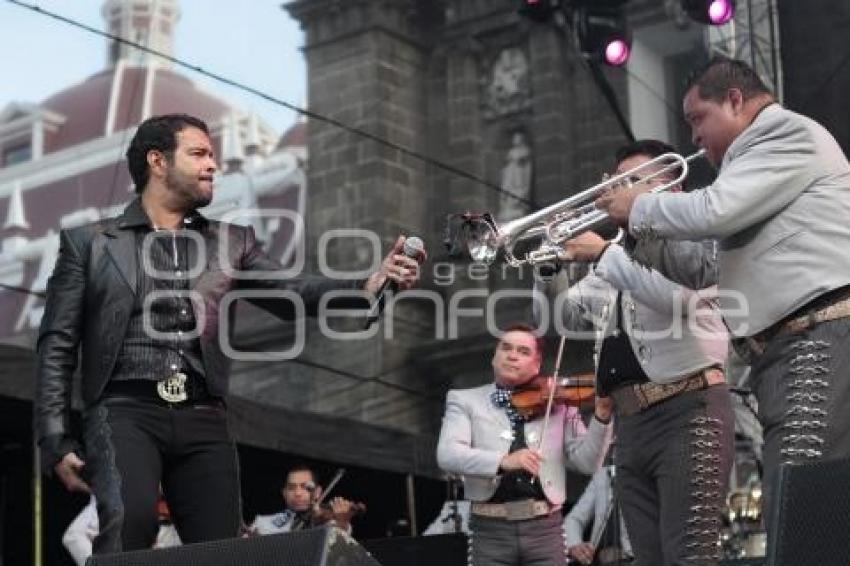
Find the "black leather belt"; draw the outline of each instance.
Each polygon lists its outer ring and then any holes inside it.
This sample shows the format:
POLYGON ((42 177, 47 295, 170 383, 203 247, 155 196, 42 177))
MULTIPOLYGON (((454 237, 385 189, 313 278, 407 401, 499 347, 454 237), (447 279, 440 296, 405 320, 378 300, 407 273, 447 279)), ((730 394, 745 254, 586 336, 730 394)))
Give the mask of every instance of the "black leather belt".
POLYGON ((185 382, 185 399, 181 401, 165 398, 161 394, 163 381, 168 379, 157 381, 142 379, 111 381, 105 386, 103 397, 108 398, 123 398, 153 401, 163 405, 179 407, 180 406, 207 405, 225 407, 222 398, 210 395, 201 377, 189 374, 185 382))

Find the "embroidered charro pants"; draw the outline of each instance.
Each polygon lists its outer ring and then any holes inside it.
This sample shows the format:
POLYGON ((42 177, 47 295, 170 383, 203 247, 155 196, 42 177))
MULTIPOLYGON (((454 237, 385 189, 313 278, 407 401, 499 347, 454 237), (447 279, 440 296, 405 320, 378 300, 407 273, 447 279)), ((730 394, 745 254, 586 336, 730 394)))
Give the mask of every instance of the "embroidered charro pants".
POLYGON ((718 563, 720 529, 732 459, 734 422, 728 389, 724 383, 701 390, 685 392, 630 416, 617 416, 615 423, 615 492, 619 499, 635 557, 635 566, 705 565, 718 563))
POLYGON ((759 404, 759 418, 763 426, 764 442, 763 515, 766 519, 764 524, 769 526, 774 504, 774 492, 779 466, 785 463, 809 462, 850 456, 850 334, 850 317, 820 323, 809 329, 798 333, 779 335, 767 342, 762 353, 749 352, 752 369, 752 387, 759 404))

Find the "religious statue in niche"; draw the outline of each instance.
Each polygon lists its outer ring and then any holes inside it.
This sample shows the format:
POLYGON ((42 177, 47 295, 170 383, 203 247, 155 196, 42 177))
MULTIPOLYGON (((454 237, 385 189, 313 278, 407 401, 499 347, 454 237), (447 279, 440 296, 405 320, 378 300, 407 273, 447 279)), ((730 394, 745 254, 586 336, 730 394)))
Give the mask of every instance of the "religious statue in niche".
POLYGON ((492 118, 511 113, 527 108, 530 102, 529 64, 523 50, 517 47, 509 47, 502 50, 494 61, 486 79, 485 106, 484 113, 486 117, 492 118))
POLYGON ((512 134, 511 146, 506 155, 506 162, 501 171, 501 181, 500 186, 502 190, 497 218, 501 222, 509 221, 525 215, 530 212, 529 204, 532 179, 532 153, 523 132, 517 131, 512 134))

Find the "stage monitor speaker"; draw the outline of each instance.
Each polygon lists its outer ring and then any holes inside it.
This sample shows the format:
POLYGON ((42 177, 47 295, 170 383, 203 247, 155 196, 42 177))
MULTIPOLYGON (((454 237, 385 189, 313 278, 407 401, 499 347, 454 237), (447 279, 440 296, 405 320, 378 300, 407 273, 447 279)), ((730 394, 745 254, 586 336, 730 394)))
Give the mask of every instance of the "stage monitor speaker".
POLYGON ((214 541, 170 548, 94 556, 89 559, 86 566, 382 566, 347 533, 329 526, 284 534, 214 541))
POLYGON ((468 544, 466 535, 459 533, 413 537, 397 537, 381 539, 366 540, 362 542, 363 546, 384 566, 468 566, 468 544))
POLYGON ((780 469, 768 538, 767 566, 799 566, 803 565, 832 566, 845 566, 850 563, 850 465, 850 458, 801 464, 782 465, 780 469))

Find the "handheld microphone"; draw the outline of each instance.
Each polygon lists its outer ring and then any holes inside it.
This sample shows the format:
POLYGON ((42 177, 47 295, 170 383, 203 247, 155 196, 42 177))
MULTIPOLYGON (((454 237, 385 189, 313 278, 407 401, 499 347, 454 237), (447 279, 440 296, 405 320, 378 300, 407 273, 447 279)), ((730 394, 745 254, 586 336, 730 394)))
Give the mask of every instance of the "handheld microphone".
MULTIPOLYGON (((377 321, 383 311, 386 302, 385 295, 388 290, 392 293, 398 292, 398 286, 396 282, 388 277, 379 288, 376 294, 376 299, 368 312, 364 328, 368 329, 373 323, 377 321)), ((403 246, 403 254, 410 258, 417 259, 424 250, 424 241, 420 238, 415 236, 411 236, 405 239, 403 246)))

